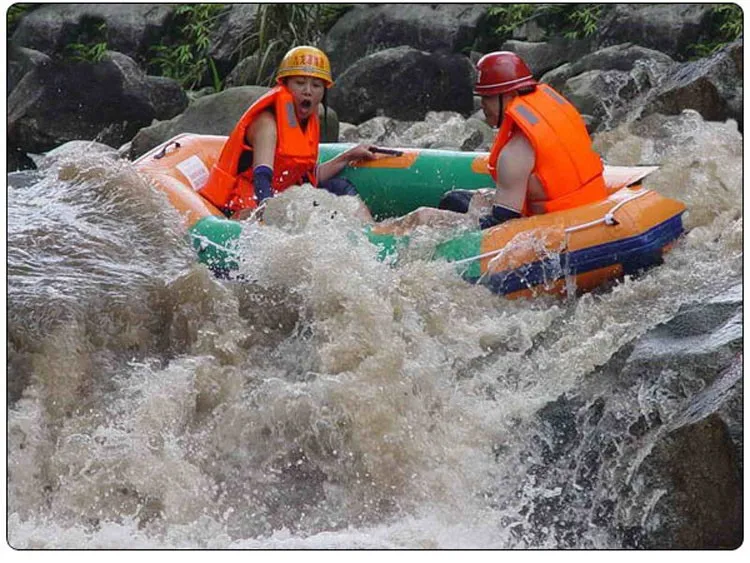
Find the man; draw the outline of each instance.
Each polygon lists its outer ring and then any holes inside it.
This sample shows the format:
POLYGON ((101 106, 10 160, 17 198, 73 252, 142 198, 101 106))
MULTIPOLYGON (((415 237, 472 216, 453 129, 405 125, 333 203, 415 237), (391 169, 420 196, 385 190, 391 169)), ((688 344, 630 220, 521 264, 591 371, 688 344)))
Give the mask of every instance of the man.
POLYGON ((489 170, 496 183, 496 191, 491 214, 480 219, 481 228, 487 228, 521 216, 552 212, 576 207, 603 199, 608 195, 603 178, 603 164, 599 155, 594 152, 583 119, 574 106, 549 86, 537 83, 523 60, 513 52, 494 52, 484 56, 477 63, 478 74, 474 92, 482 97, 482 109, 489 124, 496 124, 499 130, 489 156, 489 170))
MULTIPOLYGON (((493 52, 482 57, 477 64, 477 77, 474 92, 481 97, 481 106, 488 124, 499 129, 489 157, 488 167, 495 184, 491 213, 479 218, 479 228, 486 229, 523 216, 546 213, 581 206, 607 197, 601 158, 592 150, 591 141, 582 118, 574 106, 549 86, 537 82, 525 62, 513 52, 493 52)), ((445 225, 454 224, 476 225, 476 220, 466 215, 457 215, 451 211, 466 213, 474 193, 461 189, 445 195, 439 209, 422 208, 390 223, 396 231, 407 230, 419 224, 445 225)))

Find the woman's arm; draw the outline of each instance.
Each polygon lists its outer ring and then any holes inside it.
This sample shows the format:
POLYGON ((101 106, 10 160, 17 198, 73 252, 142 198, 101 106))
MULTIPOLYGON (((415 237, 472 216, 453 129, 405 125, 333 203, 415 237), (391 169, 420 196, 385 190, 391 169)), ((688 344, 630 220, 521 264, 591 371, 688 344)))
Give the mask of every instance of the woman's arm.
POLYGON ((245 141, 253 150, 253 167, 264 165, 273 169, 277 137, 276 122, 273 113, 269 111, 264 111, 258 116, 248 128, 245 137, 245 141))
POLYGON ((317 176, 318 182, 323 182, 333 177, 349 164, 361 160, 370 160, 374 158, 374 154, 370 150, 370 145, 361 144, 347 150, 326 162, 319 165, 317 171, 317 176))

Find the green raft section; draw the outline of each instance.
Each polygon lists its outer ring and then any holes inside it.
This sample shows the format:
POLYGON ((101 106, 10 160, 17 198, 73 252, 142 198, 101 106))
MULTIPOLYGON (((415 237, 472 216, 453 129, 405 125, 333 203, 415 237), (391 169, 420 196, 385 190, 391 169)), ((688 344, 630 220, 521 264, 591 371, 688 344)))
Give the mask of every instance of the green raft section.
MULTIPOLYGON (((491 187, 495 184, 489 175, 472 171, 472 163, 484 153, 448 151, 431 149, 407 149, 408 152, 417 152, 417 157, 409 167, 399 167, 397 158, 380 160, 382 167, 347 167, 337 176, 346 178, 353 182, 368 208, 377 220, 404 215, 421 206, 437 207, 441 197, 445 192, 455 189, 474 189, 491 187), (393 162, 393 166, 387 166, 389 160, 393 162)), ((319 162, 327 161, 354 145, 337 143, 320 145, 319 162)))
MULTIPOLYGON (((421 206, 436 207, 445 192, 454 189, 477 189, 492 186, 490 175, 477 173, 472 170, 472 163, 482 153, 418 149, 418 156, 408 168, 396 165, 404 159, 394 159, 394 166, 364 167, 347 167, 338 175, 353 182, 366 205, 377 220, 405 215, 421 206)), ((196 222, 190 229, 190 238, 200 260, 218 275, 227 275, 238 267, 236 245, 242 230, 242 223, 210 215, 196 222)), ((476 230, 436 246, 434 258, 450 261, 457 261, 478 256, 481 252, 482 232, 476 230)), ((378 247, 380 259, 386 261, 396 258, 400 250, 408 246, 409 236, 373 234, 367 227, 364 234, 378 247)), ((338 143, 320 145, 320 162, 327 161, 354 145, 338 143)), ((460 264, 459 271, 468 281, 480 278, 479 259, 460 264)))

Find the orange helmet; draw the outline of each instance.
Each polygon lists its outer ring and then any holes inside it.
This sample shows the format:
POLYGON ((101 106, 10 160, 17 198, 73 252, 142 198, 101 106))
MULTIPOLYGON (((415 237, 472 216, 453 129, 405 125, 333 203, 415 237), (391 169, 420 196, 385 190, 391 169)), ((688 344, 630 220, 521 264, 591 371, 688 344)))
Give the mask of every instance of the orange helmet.
POLYGON ((276 77, 277 83, 281 83, 283 78, 293 76, 308 76, 321 79, 325 82, 326 88, 330 88, 333 84, 329 59, 323 51, 311 46, 300 46, 291 49, 285 55, 280 64, 276 77))
POLYGON ((537 83, 525 62, 516 53, 505 51, 499 51, 484 55, 478 62, 476 67, 478 72, 474 89, 474 93, 481 96, 499 95, 517 90, 526 86, 536 85, 537 83))

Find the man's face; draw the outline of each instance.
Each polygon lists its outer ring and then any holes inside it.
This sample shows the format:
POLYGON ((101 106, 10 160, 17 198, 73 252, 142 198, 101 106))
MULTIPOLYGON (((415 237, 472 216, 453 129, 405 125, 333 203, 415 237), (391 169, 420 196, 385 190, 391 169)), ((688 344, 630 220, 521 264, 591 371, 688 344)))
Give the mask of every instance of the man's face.
POLYGON ((489 96, 481 96, 481 105, 487 124, 493 127, 499 126, 500 110, 501 112, 499 95, 493 95, 489 96))

